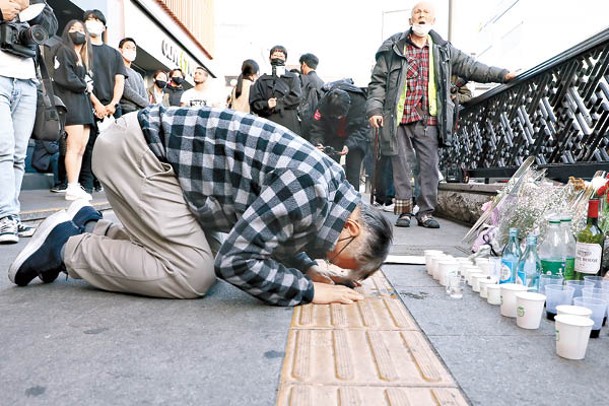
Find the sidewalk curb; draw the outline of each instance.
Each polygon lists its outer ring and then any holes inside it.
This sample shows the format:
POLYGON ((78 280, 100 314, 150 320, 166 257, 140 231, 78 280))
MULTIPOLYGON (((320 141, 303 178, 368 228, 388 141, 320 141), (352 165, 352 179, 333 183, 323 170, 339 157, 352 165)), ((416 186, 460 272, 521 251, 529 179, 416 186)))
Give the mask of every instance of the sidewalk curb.
MULTIPOLYGON (((23 221, 34 221, 43 220, 54 213, 61 210, 65 209, 67 207, 54 207, 50 208, 38 209, 22 211, 20 214, 20 219, 23 221)), ((111 210, 110 204, 105 200, 101 201, 95 202, 90 203, 95 208, 100 211, 111 210)))

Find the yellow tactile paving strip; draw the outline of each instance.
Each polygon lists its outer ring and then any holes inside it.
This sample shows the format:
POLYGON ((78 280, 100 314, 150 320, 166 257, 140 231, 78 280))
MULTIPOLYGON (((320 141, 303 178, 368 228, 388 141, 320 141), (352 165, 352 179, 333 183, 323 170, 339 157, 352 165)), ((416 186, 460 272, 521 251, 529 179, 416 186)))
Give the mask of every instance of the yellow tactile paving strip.
POLYGON ((288 338, 277 400, 278 406, 371 405, 468 405, 467 401, 404 305, 393 290, 382 272, 378 272, 357 289, 366 296, 364 300, 351 305, 307 305, 297 307, 294 312, 288 338))

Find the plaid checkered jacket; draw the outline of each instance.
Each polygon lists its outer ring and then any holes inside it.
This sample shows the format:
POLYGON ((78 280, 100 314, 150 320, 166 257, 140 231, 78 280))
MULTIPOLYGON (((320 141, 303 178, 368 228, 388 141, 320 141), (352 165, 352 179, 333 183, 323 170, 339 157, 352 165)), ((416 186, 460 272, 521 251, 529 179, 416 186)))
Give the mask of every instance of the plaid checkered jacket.
POLYGON ((261 118, 233 111, 207 108, 165 108, 161 106, 152 106, 142 110, 138 117, 148 145, 159 160, 169 163, 174 169, 188 205, 205 231, 216 231, 228 233, 215 261, 216 275, 252 295, 268 303, 278 305, 294 305, 311 302, 313 296, 313 283, 304 273, 313 263, 312 258, 324 258, 333 247, 347 219, 362 198, 347 181, 341 167, 300 137, 280 126, 261 118))

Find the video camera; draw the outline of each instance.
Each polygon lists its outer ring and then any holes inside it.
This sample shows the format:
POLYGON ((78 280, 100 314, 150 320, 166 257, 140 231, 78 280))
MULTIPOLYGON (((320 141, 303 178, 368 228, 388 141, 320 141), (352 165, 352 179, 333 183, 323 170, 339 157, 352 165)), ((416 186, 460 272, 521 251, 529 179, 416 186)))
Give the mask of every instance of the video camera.
POLYGON ((324 146, 323 151, 326 154, 331 157, 335 157, 339 156, 339 153, 334 147, 330 146, 324 146))
POLYGON ((6 22, 0 24, 0 50, 24 58, 36 58, 36 45, 40 45, 48 39, 48 33, 39 25, 31 25, 26 22, 6 22))

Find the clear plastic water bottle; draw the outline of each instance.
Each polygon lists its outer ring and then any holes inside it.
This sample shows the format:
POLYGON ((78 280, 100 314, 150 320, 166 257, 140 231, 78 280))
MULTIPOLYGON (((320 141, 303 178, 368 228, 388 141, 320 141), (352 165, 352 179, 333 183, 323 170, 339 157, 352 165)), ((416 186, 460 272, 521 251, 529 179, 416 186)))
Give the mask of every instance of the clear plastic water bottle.
POLYGON ((563 216, 561 220, 560 226, 563 234, 565 262, 564 275, 564 280, 570 280, 575 279, 575 274, 574 267, 575 263, 576 241, 575 236, 572 229, 572 221, 571 217, 563 216))
POLYGON ((530 288, 528 290, 537 292, 539 288, 539 277, 541 273, 541 261, 537 252, 537 235, 528 235, 526 241, 526 247, 520 259, 519 264, 517 278, 517 283, 522 284, 530 288))
POLYGON ((516 279, 516 274, 520 257, 522 253, 518 239, 518 228, 509 228, 509 239, 502 252, 501 263, 501 268, 499 282, 500 284, 507 283, 513 283, 516 279))
POLYGON ((551 218, 548 223, 548 227, 544 238, 539 247, 539 256, 541 260, 543 274, 559 275, 564 277, 565 259, 565 254, 563 233, 560 227, 561 220, 557 218, 551 218))

